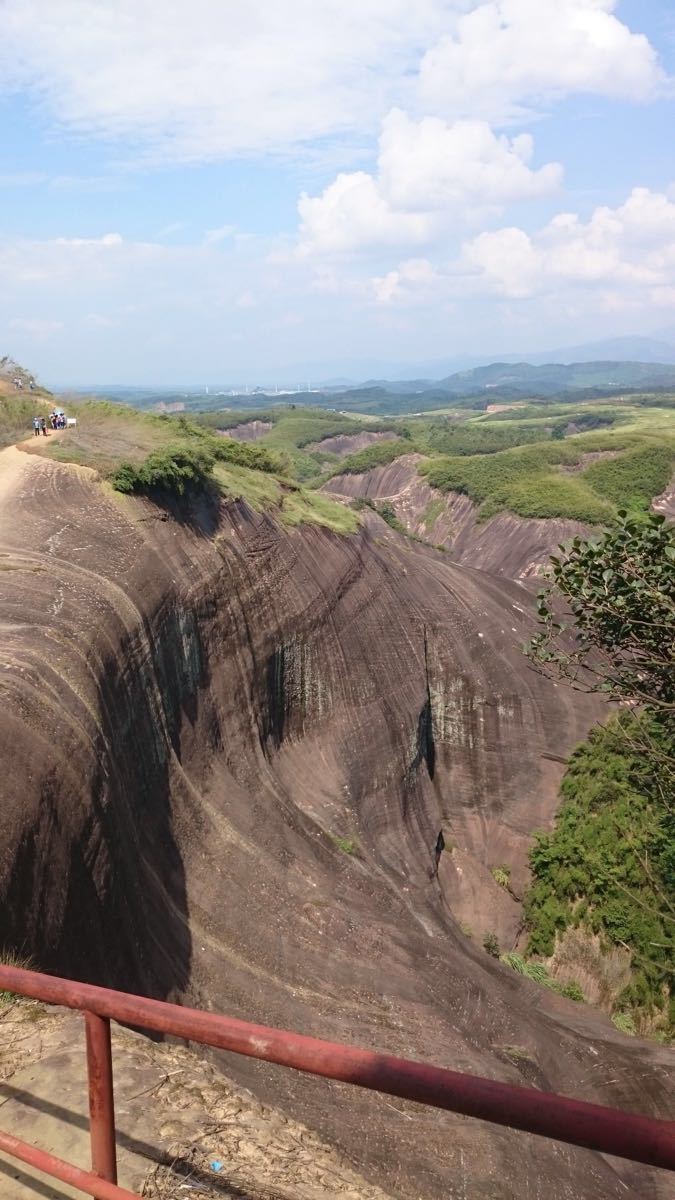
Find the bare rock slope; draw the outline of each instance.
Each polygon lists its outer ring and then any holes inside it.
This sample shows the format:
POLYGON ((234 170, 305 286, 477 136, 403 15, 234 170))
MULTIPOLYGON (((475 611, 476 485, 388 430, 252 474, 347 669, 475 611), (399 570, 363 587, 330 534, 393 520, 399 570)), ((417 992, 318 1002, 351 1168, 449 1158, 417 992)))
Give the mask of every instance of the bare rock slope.
POLYGON ((389 501, 408 530, 434 545, 446 547, 455 561, 519 581, 536 579, 559 543, 579 534, 588 534, 588 527, 576 521, 560 519, 525 519, 505 511, 482 523, 478 519, 478 508, 469 497, 458 493, 443 494, 429 486, 425 478, 416 469, 424 456, 411 454, 365 473, 335 476, 321 489, 337 496, 389 501))
MULTIPOLYGON (((494 864, 509 863, 515 885, 523 878, 529 834, 552 819, 563 758, 584 734, 597 708, 530 671, 519 649, 530 628, 530 595, 517 585, 449 562, 447 556, 397 536, 373 515, 358 534, 344 539, 312 525, 284 532, 273 519, 235 503, 171 514, 141 500, 116 497, 85 472, 13 450, 0 462, 0 545, 1 697, 0 898, 3 939, 31 951, 46 969, 221 1010, 239 1016, 645 1112, 665 1113, 667 1050, 624 1038, 597 1012, 546 992, 489 957, 479 943, 486 926, 512 945, 517 914, 489 874, 494 864), (437 873, 434 849, 441 828, 447 845, 437 873)), ((630 1194, 663 1200, 666 1186, 658 1172, 229 1056, 228 1073, 336 1145, 370 1181, 396 1196, 610 1200, 630 1194)))

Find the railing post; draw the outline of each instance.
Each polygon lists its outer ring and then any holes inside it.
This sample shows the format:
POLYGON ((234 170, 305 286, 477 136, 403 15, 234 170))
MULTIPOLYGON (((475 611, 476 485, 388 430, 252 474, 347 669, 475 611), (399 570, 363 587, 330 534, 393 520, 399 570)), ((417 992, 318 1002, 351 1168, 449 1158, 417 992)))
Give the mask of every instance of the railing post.
POLYGON ((116 1185, 117 1179, 113 1085, 110 1020, 85 1010, 86 1041, 88 1080, 92 1171, 101 1178, 116 1185))

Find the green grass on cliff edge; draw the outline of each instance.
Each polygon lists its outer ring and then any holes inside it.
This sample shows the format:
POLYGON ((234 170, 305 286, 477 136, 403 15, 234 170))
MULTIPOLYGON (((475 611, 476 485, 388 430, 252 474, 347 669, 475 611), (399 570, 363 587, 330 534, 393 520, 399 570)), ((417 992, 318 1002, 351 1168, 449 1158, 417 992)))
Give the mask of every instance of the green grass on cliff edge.
POLYGON ((276 509, 285 525, 318 524, 339 533, 351 533, 359 526, 358 518, 348 507, 306 490, 286 477, 284 457, 265 445, 240 442, 213 434, 210 429, 185 418, 147 413, 109 402, 88 401, 69 406, 68 411, 77 416, 78 424, 58 438, 50 437, 40 444, 40 452, 59 461, 91 467, 121 493, 139 493, 157 497, 168 494, 181 495, 207 484, 216 485, 227 497, 244 500, 258 511, 276 509))

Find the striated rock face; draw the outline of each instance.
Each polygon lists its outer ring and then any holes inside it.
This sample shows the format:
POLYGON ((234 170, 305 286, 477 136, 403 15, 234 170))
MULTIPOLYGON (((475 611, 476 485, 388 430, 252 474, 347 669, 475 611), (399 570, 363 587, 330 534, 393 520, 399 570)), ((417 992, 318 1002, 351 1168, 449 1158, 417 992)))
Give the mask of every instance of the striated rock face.
POLYGON ((377 442, 394 440, 398 437, 395 431, 371 431, 365 430, 355 434, 341 434, 331 437, 324 438, 320 441, 309 444, 306 448, 309 451, 319 451, 332 453, 342 458, 364 449, 377 442))
POLYGON ((446 547, 455 561, 519 581, 536 580, 559 543, 580 534, 588 535, 588 527, 576 521, 564 520, 523 519, 505 511, 485 522, 477 521, 478 508, 468 496, 457 493, 444 494, 431 487, 416 471, 424 456, 411 453, 388 465, 375 468, 364 474, 335 476, 321 489, 337 496, 360 497, 391 502, 398 517, 409 530, 433 545, 446 547))
MULTIPOLYGON (((448 556, 398 537, 373 515, 354 537, 341 539, 315 526, 284 533, 272 518, 234 504, 169 516, 147 502, 109 495, 86 473, 12 451, 15 474, 0 492, 1 709, 0 898, 3 940, 32 952, 47 970, 195 1003, 243 1017, 644 1112, 666 1112, 666 1050, 622 1037, 599 1013, 546 992, 489 957, 479 945, 487 928, 511 946, 517 931, 517 906, 490 876, 492 866, 510 865, 514 892, 523 884, 529 834, 552 820, 563 759, 599 711, 592 703, 530 671, 519 649, 530 631, 531 596, 518 585, 448 562, 448 556), (447 843, 437 872, 434 849, 441 828, 447 843)), ((628 1194, 666 1198, 660 1174, 483 1124, 224 1055, 228 1073, 335 1143, 367 1177, 396 1196, 613 1200, 628 1194)))
POLYGON ((272 422, 256 420, 245 421, 241 424, 233 427, 227 430, 217 430, 221 435, 229 437, 242 442, 253 442, 261 440, 272 428, 272 422))

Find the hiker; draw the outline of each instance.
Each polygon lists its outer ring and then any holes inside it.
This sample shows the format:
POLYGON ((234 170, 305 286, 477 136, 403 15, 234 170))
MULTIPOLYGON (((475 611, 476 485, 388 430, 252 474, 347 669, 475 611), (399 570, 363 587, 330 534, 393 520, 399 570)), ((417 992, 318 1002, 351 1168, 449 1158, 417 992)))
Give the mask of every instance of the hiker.
POLYGON ((40 428, 43 435, 47 437, 46 419, 44 416, 40 418, 40 428))
POLYGON ((53 430, 57 429, 57 417, 55 412, 51 412, 49 416, 50 423, 53 430))
POLYGON ((33 418, 33 422, 34 436, 39 438, 40 434, 40 418, 36 416, 33 418))

